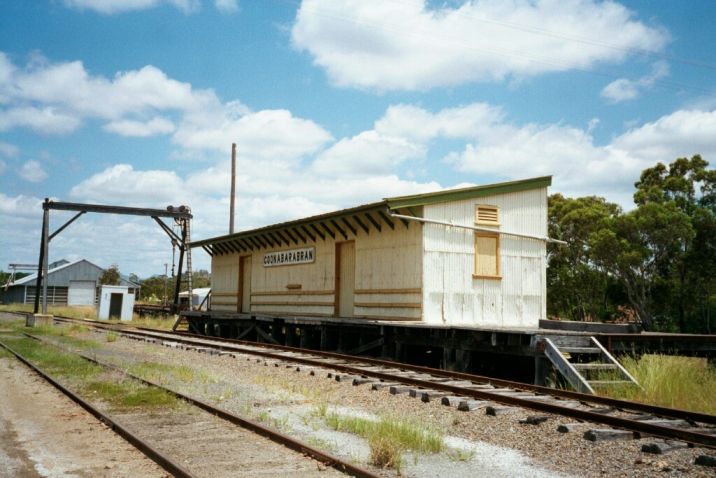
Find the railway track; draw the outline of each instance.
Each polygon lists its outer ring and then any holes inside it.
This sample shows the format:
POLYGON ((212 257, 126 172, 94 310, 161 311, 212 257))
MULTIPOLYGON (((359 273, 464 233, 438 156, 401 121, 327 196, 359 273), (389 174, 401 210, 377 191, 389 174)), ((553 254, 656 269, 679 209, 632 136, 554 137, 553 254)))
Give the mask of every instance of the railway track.
POLYGON ((42 377, 112 429, 172 475, 179 477, 210 476, 224 475, 229 476, 341 476, 345 474, 358 477, 378 477, 374 473, 262 425, 229 412, 198 399, 129 373, 121 368, 81 353, 76 353, 61 345, 30 334, 24 334, 32 339, 47 343, 67 353, 75 353, 86 360, 151 387, 161 389, 193 406, 190 410, 174 410, 169 413, 124 412, 106 413, 64 385, 0 340, 0 345, 42 377), (203 459, 195 461, 199 449, 203 459))
MULTIPOLYGON (((298 364, 316 374, 323 372, 339 381, 349 381, 355 385, 369 385, 375 389, 388 389, 393 393, 419 397, 424 401, 440 400, 444 404, 458 407, 463 410, 485 409, 489 413, 500 414, 511 406, 557 415, 584 422, 606 425, 614 428, 589 430, 584 437, 595 440, 625 437, 624 431, 631 432, 634 437, 654 436, 669 440, 678 440, 690 446, 716 448, 716 416, 682 410, 661 407, 562 390, 558 390, 491 378, 367 358, 226 339, 208 338, 185 333, 175 333, 102 324, 91 321, 81 322, 92 327, 118 331, 128 337, 157 343, 167 346, 193 349, 201 352, 223 354, 244 354, 254 356, 260 360, 273 362, 277 366, 284 364, 298 364)), ((75 322, 79 319, 55 317, 59 322, 75 322)))

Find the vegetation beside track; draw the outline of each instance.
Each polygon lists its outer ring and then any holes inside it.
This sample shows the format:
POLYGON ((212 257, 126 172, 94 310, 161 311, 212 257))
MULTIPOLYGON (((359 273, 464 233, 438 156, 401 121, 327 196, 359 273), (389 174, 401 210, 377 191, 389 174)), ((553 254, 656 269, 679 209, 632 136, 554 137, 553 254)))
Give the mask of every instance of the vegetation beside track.
MULTIPOLYGON (((48 313, 57 316, 88 320, 97 320, 97 312, 95 307, 75 306, 54 306, 48 305, 48 313)), ((135 313, 131 321, 123 321, 113 320, 100 322, 106 324, 119 324, 160 329, 165 330, 170 330, 174 324, 174 320, 172 317, 166 318, 153 318, 141 317, 135 313)), ((33 306, 29 304, 10 304, 8 305, 0 305, 0 312, 12 312, 33 313, 33 306)))
POLYGON ((72 387, 86 399, 93 400, 99 399, 115 409, 124 409, 138 407, 161 407, 177 405, 178 401, 174 396, 154 387, 148 387, 134 380, 119 377, 100 366, 92 363, 74 354, 63 352, 53 347, 29 338, 7 337, 2 337, 2 341, 12 348, 18 353, 50 375, 56 377, 60 377, 72 383, 72 387))
POLYGON ((601 393, 615 398, 636 401, 666 407, 682 409, 716 415, 716 367, 710 366, 705 358, 664 355, 645 355, 640 358, 624 357, 619 360, 635 378, 643 388, 627 387, 610 390, 605 390, 601 393))
POLYGON ((427 429, 422 425, 403 419, 391 417, 382 417, 378 420, 341 414, 328 411, 327 405, 322 404, 316 407, 315 414, 323 419, 328 426, 334 430, 352 433, 367 439, 370 450, 370 463, 381 468, 394 468, 400 474, 404 451, 412 451, 422 453, 438 453, 444 450, 445 446, 442 434, 432 429, 427 429))

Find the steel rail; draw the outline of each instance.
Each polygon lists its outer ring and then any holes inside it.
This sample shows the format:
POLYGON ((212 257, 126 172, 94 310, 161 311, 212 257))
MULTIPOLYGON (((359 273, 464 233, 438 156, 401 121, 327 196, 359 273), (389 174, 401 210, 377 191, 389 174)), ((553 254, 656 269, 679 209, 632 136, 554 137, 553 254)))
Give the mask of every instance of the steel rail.
POLYGON ((132 445, 138 450, 157 464, 169 473, 178 478, 194 478, 194 476, 180 465, 174 462, 166 456, 138 437, 126 428, 67 388, 6 344, 0 340, 0 345, 37 374, 106 425, 132 445))
MULTIPOLYGON (((351 374, 377 378, 381 380, 415 385, 421 388, 448 392, 456 395, 489 400, 496 402, 569 417, 590 422, 606 424, 615 427, 670 439, 678 439, 696 445, 716 448, 716 436, 680 429, 594 412, 566 407, 554 404, 450 385, 372 370, 366 370, 358 367, 324 362, 320 360, 293 356, 289 357, 276 353, 241 348, 236 346, 203 343, 216 349, 258 355, 276 360, 289 361, 319 367, 330 368, 351 374)), ((353 362, 357 361, 430 374, 436 376, 451 377, 502 385, 529 390, 553 396, 561 396, 553 393, 554 389, 523 384, 454 372, 448 375, 439 370, 385 361, 370 360, 332 353, 310 351, 288 347, 271 345, 270 347, 298 353, 319 355, 353 362)), ((716 420, 714 416, 624 401, 616 400, 624 410, 643 411, 659 415, 674 417, 680 413, 704 418, 702 419, 684 418, 688 420, 713 424, 716 420), (659 413, 660 409, 673 414, 671 415, 659 413)), ((145 336, 155 334, 170 335, 161 339, 198 345, 195 341, 171 337, 174 333, 149 329, 150 333, 133 330, 124 329, 120 332, 130 335, 145 336)), ((584 402, 601 403, 594 396, 569 391, 571 397, 584 402)), ((115 328, 107 325, 92 323, 99 328, 115 328)), ((217 339, 197 336, 205 341, 217 339)), ((253 347, 256 343, 248 343, 253 347)))
MULTIPOLYGON (((177 335, 212 342, 219 342, 275 350, 282 350, 288 352, 321 356, 335 359, 393 368, 397 368, 402 370, 428 374, 438 377, 464 380, 506 387, 548 395, 561 398, 565 398, 608 406, 622 410, 649 413, 665 417, 716 425, 716 416, 702 413, 647 404, 588 394, 567 390, 563 390, 467 373, 437 369, 421 366, 365 357, 347 355, 338 353, 241 340, 215 337, 176 331, 172 332, 142 327, 132 328, 152 334, 162 334, 169 335, 168 340, 197 345, 190 340, 185 342, 175 337, 177 335)), ((251 349, 243 349, 211 344, 204 344, 216 348, 258 355, 262 354, 258 351, 251 349)), ((102 328, 113 328, 112 324, 99 324, 95 321, 62 317, 62 319, 72 321, 80 321, 102 328)), ((141 336, 142 332, 135 332, 124 328, 124 332, 141 336)), ((283 356, 281 360, 293 360, 296 358, 283 356)), ((323 363, 324 368, 331 365, 323 363)))
POLYGON ((165 332, 155 329, 137 328, 148 332, 174 334, 205 340, 272 349, 278 349, 290 352, 317 355, 343 360, 363 362, 367 364, 396 368, 421 373, 425 373, 441 377, 465 380, 507 387, 549 395, 561 398, 566 398, 609 406, 616 408, 655 414, 666 417, 695 421, 716 425, 716 416, 702 413, 659 406, 595 395, 585 394, 569 390, 563 390, 462 372, 444 370, 367 357, 347 355, 333 352, 322 351, 240 340, 212 337, 184 332, 165 332))
POLYGON ((97 359, 83 353, 78 353, 52 342, 28 333, 23 333, 28 337, 43 343, 51 345, 69 353, 73 353, 90 362, 115 371, 149 386, 155 387, 173 395, 197 407, 231 423, 239 426, 314 459, 343 473, 359 478, 379 478, 379 476, 328 453, 311 446, 301 441, 252 421, 239 416, 221 408, 216 407, 202 400, 164 386, 160 384, 133 374, 118 366, 97 359))
MULTIPOLYGON (((384 381, 399 382, 418 386, 422 388, 448 392, 456 395, 488 400, 501 403, 569 417, 590 422, 606 424, 615 427, 670 439, 678 439, 696 445, 716 448, 716 437, 708 434, 681 429, 584 410, 575 409, 555 404, 504 395, 487 391, 471 389, 458 386, 403 376, 396 376, 390 373, 363 369, 357 367, 334 363, 328 364, 319 360, 293 356, 289 357, 276 353, 216 345, 216 349, 254 354, 277 360, 288 361, 319 367, 330 368, 350 374, 377 378, 384 381)), ((124 334, 141 336, 152 335, 130 330, 121 330, 124 334)), ((185 341, 196 346, 197 342, 185 341)), ((347 357, 348 361, 355 361, 352 357, 347 357)), ((168 340, 182 341, 164 337, 168 340)), ((593 396, 580 394, 585 397, 593 396)))

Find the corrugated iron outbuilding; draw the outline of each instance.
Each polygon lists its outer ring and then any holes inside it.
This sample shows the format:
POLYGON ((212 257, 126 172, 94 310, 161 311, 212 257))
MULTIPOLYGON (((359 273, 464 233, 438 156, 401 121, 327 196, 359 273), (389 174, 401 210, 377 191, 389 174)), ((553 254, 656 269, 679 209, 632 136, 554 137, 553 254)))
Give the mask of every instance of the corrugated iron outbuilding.
MULTIPOLYGON (((53 263, 54 267, 49 267, 47 285, 48 285, 47 302, 52 305, 97 305, 99 279, 106 270, 84 259, 75 261, 69 262, 64 260, 53 263)), ((18 279, 4 287, 0 287, 0 302, 7 304, 11 303, 30 304, 34 303, 37 274, 34 273, 28 276, 18 279)), ((129 287, 132 293, 138 293, 140 285, 123 276, 120 279, 120 285, 129 287)))

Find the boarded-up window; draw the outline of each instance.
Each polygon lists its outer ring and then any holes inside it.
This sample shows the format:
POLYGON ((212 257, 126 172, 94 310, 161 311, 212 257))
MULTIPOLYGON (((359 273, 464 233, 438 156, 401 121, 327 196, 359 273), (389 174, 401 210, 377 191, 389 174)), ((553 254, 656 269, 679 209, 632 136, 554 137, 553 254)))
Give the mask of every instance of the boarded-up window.
POLYGON ((499 236, 498 234, 477 232, 475 235, 475 268, 474 277, 479 278, 500 278, 499 236))
POLYGON ((475 221, 476 224, 489 225, 499 225, 499 210, 496 206, 478 205, 476 206, 475 221))

